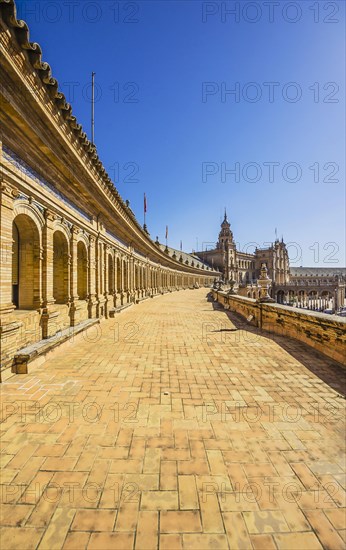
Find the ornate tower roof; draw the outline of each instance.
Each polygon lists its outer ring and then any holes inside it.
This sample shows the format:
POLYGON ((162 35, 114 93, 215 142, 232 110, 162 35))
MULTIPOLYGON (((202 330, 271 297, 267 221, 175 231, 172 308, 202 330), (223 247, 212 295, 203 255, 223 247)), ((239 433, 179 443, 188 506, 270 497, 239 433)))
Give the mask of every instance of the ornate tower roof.
POLYGON ((222 223, 221 224, 221 230, 219 234, 219 238, 217 247, 220 248, 225 248, 225 245, 232 245, 233 243, 233 234, 230 228, 230 224, 228 220, 227 215, 226 208, 225 210, 224 219, 222 223))
POLYGON ((226 207, 225 210, 224 219, 221 225, 221 228, 230 228, 230 224, 227 217, 226 207))

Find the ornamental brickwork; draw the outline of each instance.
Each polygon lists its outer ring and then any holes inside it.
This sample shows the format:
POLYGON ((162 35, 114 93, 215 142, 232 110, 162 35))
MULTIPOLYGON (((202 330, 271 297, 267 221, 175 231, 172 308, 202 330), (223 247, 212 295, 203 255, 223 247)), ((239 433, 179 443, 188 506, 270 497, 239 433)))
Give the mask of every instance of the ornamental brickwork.
POLYGON ((49 65, 43 61, 40 45, 30 42, 28 26, 17 19, 14 1, 0 0, 0 80, 0 121, 1 127, 0 144, 1 181, 0 193, 1 297, 0 312, 1 368, 13 366, 14 356, 22 348, 49 338, 69 327, 77 327, 86 320, 108 318, 121 308, 161 293, 211 284, 218 274, 202 261, 195 265, 196 259, 186 254, 184 263, 179 262, 180 253, 164 252, 140 225, 128 205, 123 201, 102 165, 95 146, 89 142, 53 76, 49 65))

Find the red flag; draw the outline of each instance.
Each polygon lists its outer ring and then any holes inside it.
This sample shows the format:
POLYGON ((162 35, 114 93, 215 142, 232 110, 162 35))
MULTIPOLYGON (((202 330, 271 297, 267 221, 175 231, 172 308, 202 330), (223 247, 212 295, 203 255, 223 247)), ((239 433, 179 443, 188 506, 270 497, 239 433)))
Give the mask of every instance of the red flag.
POLYGON ((166 224, 166 235, 165 237, 167 240, 168 236, 168 227, 166 224))
POLYGON ((144 192, 144 213, 148 212, 147 211, 147 204, 146 195, 144 192))

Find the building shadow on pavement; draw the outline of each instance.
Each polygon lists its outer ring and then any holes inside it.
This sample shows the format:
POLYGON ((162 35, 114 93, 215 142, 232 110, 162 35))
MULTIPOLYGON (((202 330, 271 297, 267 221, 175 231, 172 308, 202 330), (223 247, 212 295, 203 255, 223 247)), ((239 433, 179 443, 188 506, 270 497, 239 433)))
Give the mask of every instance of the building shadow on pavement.
MULTIPOLYGON (((233 311, 224 309, 222 305, 215 301, 208 294, 207 298, 208 302, 212 302, 213 309, 216 311, 223 311, 235 328, 236 329, 227 329, 231 331, 240 330, 269 339, 278 345, 308 369, 312 373, 337 392, 344 398, 346 397, 346 370, 337 362, 304 343, 297 340, 291 337, 274 333, 267 330, 263 330, 250 324, 239 314, 233 311)), ((221 328, 220 332, 226 330, 221 328)))

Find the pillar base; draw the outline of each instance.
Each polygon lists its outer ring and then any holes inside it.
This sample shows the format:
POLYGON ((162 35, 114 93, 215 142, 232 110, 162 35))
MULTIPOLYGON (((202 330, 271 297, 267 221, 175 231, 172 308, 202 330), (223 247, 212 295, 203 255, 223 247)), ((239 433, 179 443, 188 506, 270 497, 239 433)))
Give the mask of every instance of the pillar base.
POLYGON ((78 325, 81 321, 85 320, 85 313, 83 317, 83 313, 85 302, 81 301, 72 301, 70 307, 70 326, 74 326, 78 325))
POLYGON ((106 309, 107 301, 103 298, 105 297, 100 297, 96 305, 96 316, 97 318, 101 318, 106 316, 106 309))
MULTIPOLYGON (((0 326, 0 338, 1 360, 1 367, 4 368, 11 366, 14 354, 17 350, 18 344, 18 336, 24 323, 12 321, 7 323, 0 326)), ((0 382, 2 381, 1 376, 1 370, 0 373, 0 382)))
POLYGON ((95 295, 91 295, 89 298, 88 303, 88 315, 89 319, 96 318, 97 316, 97 300, 95 295))
POLYGON ((57 330, 57 326, 56 321, 59 316, 59 311, 50 310, 49 308, 45 308, 41 316, 42 339, 46 339, 56 334, 57 330))

